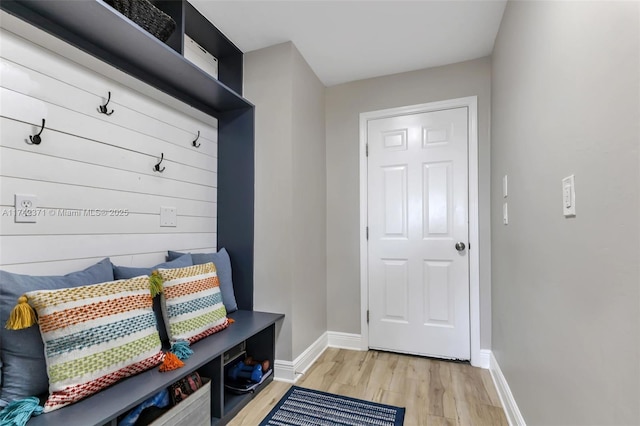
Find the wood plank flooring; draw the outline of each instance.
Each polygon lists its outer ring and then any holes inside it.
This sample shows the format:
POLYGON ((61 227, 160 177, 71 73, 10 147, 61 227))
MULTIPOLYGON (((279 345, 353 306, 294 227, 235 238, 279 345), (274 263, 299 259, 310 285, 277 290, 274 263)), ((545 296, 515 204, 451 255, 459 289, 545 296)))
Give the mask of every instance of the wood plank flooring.
MULTIPOLYGON (((488 370, 472 367, 468 364, 443 361, 414 356, 375 351, 356 351, 328 348, 295 385, 299 386, 396 406, 406 407, 405 426, 441 425, 446 426, 499 426, 508 424, 488 370)), ((235 426, 257 426, 292 385, 274 381, 237 415, 228 425, 235 426)))

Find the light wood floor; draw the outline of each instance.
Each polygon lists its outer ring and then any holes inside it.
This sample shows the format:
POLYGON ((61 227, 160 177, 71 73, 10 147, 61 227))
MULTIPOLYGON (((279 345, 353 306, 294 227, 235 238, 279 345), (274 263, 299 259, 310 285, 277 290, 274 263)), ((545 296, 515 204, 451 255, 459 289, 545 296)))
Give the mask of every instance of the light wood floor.
MULTIPOLYGON (((295 384, 299 386, 406 408, 405 426, 439 425, 456 426, 499 426, 508 424, 488 370, 479 369, 466 364, 435 360, 421 357, 374 351, 365 352, 328 348, 307 372, 295 384)), ((274 381, 237 415, 229 424, 233 426, 257 426, 292 385, 274 381)))

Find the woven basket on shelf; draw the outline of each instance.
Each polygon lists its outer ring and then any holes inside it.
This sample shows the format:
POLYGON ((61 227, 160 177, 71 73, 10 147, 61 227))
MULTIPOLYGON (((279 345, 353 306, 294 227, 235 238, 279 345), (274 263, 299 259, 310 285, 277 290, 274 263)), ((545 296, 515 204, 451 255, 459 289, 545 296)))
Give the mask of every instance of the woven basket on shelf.
POLYGON ((163 42, 166 42, 176 28, 176 22, 170 17, 147 0, 103 0, 108 4, 147 31, 163 42))

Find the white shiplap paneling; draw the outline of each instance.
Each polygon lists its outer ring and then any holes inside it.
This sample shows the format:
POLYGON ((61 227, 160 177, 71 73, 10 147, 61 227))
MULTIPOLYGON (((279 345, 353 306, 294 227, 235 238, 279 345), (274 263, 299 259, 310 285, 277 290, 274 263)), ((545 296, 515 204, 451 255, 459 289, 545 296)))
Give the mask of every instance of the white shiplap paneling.
MULTIPOLYGON (((87 202, 83 199, 88 188, 80 182, 74 185, 64 184, 47 181, 39 181, 8 177, 4 176, 1 181, 2 191, 0 191, 0 206, 6 207, 13 206, 15 193, 30 193, 39 194, 39 203, 42 208, 59 208, 63 205, 70 209, 79 209, 86 208, 87 202)), ((104 209, 115 206, 140 214, 157 214, 156 204, 160 202, 162 206, 169 206, 176 202, 174 198, 161 196, 154 194, 144 194, 122 191, 115 189, 91 188, 92 193, 97 195, 92 202, 93 208, 104 209)), ((180 216, 190 216, 216 218, 216 202, 180 198, 180 216)))
MULTIPOLYGON (((149 153, 125 148, 120 149, 115 145, 100 142, 49 128, 48 124, 40 137, 47 142, 39 145, 28 144, 28 135, 36 132, 33 125, 6 118, 8 114, 1 114, 10 108, 0 106, 0 126, 3 130, 3 139, 2 146, 32 154, 37 154, 126 171, 135 171, 142 174, 180 181, 193 183, 201 186, 216 187, 217 173, 212 170, 217 162, 215 158, 202 155, 208 159, 209 170, 184 164, 179 161, 180 157, 171 157, 163 148, 170 144, 157 141, 151 143, 158 154, 149 153), (167 169, 160 175, 152 169, 161 153, 165 154, 163 164, 167 169), (94 156, 87 159, 86 152, 88 148, 94 156)), ((0 87, 0 98, 4 102, 24 100, 24 96, 5 96, 6 93, 14 93, 0 87)), ((124 140, 134 140, 138 135, 134 132, 129 132, 124 140)), ((58 115, 63 118, 70 113, 66 112, 58 115)), ((144 151, 144 145, 139 148, 144 151)), ((108 135, 105 139, 112 139, 108 135)))
POLYGON ((4 29, 0 31, 0 268, 20 273, 39 274, 62 274, 86 267, 107 256, 120 265, 148 266, 163 261, 166 250, 207 251, 215 249, 217 224, 217 122, 214 118, 198 120, 66 59, 4 29), (38 223, 15 223, 12 217, 15 193, 37 195, 38 223), (160 206, 175 206, 178 214, 177 227, 160 227, 160 206), (36 133, 43 118, 47 120, 40 145, 28 144, 28 136, 36 133), (98 106, 105 102, 109 91, 112 95, 108 108, 116 111, 110 116, 98 113, 98 106), (165 173, 154 172, 153 168, 163 152, 165 173), (199 131, 201 147, 195 148, 191 144, 199 131))
MULTIPOLYGON (((3 86, 9 88, 17 94, 21 94, 33 99, 31 105, 24 100, 20 103, 11 102, 7 105, 12 108, 6 111, 4 115, 24 121, 28 118, 35 119, 38 125, 42 117, 36 119, 38 110, 28 114, 26 107, 34 107, 40 101, 63 109, 78 112, 83 120, 75 124, 73 128, 78 136, 89 136, 81 132, 89 129, 92 139, 103 141, 106 136, 104 129, 111 129, 113 124, 125 130, 131 130, 154 139, 170 143, 183 150, 184 155, 194 152, 199 155, 204 154, 215 157, 217 152, 216 138, 208 139, 205 134, 211 138, 210 127, 188 123, 194 132, 179 129, 172 123, 183 121, 169 111, 159 111, 157 116, 151 116, 125 106, 115 104, 114 100, 117 94, 112 92, 112 97, 107 107, 111 115, 98 113, 98 107, 107 101, 101 97, 87 92, 74 86, 6 60, 0 60, 0 80, 3 86), (198 149, 194 149, 191 142, 197 135, 197 131, 202 132, 198 141, 203 143, 198 149), (97 124, 93 120, 100 120, 97 124), (21 110, 15 111, 20 106, 21 110), (24 83, 25 79, 29 84, 24 83)), ((54 121, 50 124, 50 128, 60 128, 61 123, 54 121)), ((144 108, 146 103, 131 103, 138 109, 144 108)))
MULTIPOLYGON (((118 105, 138 105, 138 110, 151 117, 160 117, 166 114, 172 114, 172 124, 176 127, 195 134, 201 121, 185 114, 179 115, 173 114, 175 110, 168 106, 147 97, 142 97, 136 92, 126 87, 83 67, 77 66, 54 52, 42 48, 12 33, 4 32, 2 39, 2 56, 5 60, 44 74, 63 82, 73 82, 74 86, 96 96, 102 104, 106 100, 108 91, 112 91, 112 99, 109 105, 116 109, 118 105)), ((200 129, 202 137, 217 142, 217 119, 207 116, 207 123, 214 127, 200 129)), ((29 26, 29 32, 33 39, 41 39, 44 33, 29 26)), ((27 89, 32 86, 27 80, 22 80, 19 86, 27 89)), ((105 64, 104 71, 115 69, 105 64)), ((7 16, 7 23, 14 20, 7 16)), ((85 55, 76 49, 74 53, 85 55)), ((21 22, 19 25, 26 27, 28 25, 21 22)), ((67 50, 65 54, 72 54, 67 50)), ((4 75, 2 79, 10 77, 4 75)))

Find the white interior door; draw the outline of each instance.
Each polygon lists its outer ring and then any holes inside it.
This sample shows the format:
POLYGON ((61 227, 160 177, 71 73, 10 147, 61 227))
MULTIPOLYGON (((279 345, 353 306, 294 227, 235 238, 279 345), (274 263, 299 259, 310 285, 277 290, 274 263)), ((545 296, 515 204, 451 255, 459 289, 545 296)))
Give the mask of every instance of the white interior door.
POLYGON ((367 121, 368 159, 368 220, 369 348, 455 359, 470 359, 468 222, 468 107, 457 108, 371 120, 367 121))

